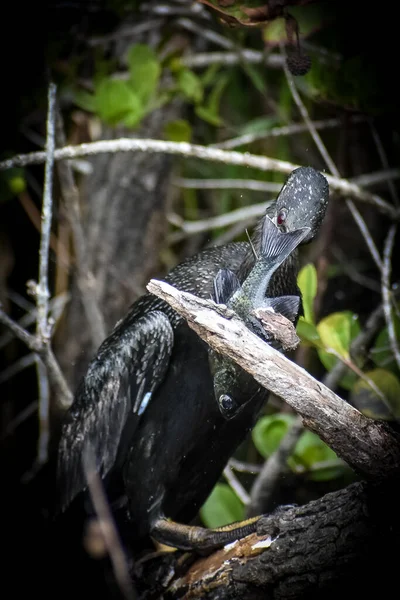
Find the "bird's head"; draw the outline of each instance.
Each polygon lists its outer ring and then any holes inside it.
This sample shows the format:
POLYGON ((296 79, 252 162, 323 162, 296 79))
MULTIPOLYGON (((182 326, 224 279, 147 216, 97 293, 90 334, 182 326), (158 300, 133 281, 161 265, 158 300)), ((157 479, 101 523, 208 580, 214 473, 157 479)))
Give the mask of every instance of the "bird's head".
POLYGON ((318 171, 311 167, 299 167, 291 173, 283 187, 276 201, 271 209, 267 212, 277 226, 284 232, 292 231, 304 227, 310 227, 310 231, 302 243, 310 242, 315 236, 319 229, 326 212, 329 196, 329 186, 325 177, 318 171))

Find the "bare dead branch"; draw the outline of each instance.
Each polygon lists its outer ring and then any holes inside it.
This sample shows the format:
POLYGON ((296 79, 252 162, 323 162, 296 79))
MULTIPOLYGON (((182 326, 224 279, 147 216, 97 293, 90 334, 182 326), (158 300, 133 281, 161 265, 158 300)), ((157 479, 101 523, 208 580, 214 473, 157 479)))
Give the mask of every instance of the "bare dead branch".
POLYGON ((250 498, 246 490, 236 476, 233 471, 230 464, 229 465, 229 461, 223 472, 224 477, 232 489, 236 494, 241 501, 245 506, 250 502, 250 498))
POLYGON ((21 327, 14 321, 0 308, 0 323, 8 327, 15 335, 22 342, 32 351, 36 353, 41 357, 47 368, 50 382, 54 388, 57 405, 64 410, 71 405, 73 397, 64 378, 50 346, 48 345, 43 345, 42 341, 36 336, 31 334, 21 327))
MULTIPOLYGON (((48 272, 53 200, 53 177, 55 142, 56 96, 57 87, 51 81, 48 92, 48 109, 46 129, 46 154, 41 223, 41 232, 39 254, 39 279, 35 290, 37 310, 37 321, 36 334, 44 349, 50 346, 51 327, 49 320, 49 304, 50 294, 48 284, 48 272)), ((39 431, 37 455, 37 463, 42 464, 47 463, 48 454, 50 406, 50 395, 47 371, 40 357, 37 356, 36 365, 39 394, 39 431)))
MULTIPOLYGON (((254 132, 246 134, 220 142, 211 145, 211 147, 227 150, 243 145, 249 144, 255 141, 267 139, 271 137, 292 136, 290 135, 300 134, 308 131, 308 126, 303 123, 294 123, 280 127, 274 127, 267 131, 261 132, 254 132)), ((340 127, 342 123, 342 120, 338 118, 313 121, 313 125, 316 130, 335 128, 340 127)), ((356 117, 350 122, 355 123, 360 123, 365 122, 365 118, 361 117, 356 117)))
POLYGON ((193 189, 240 189, 271 193, 277 193, 282 189, 282 184, 248 179, 202 179, 177 178, 173 180, 173 184, 179 187, 193 189))
POLYGON ((112 564, 115 577, 119 587, 123 595, 126 600, 133 600, 136 596, 133 588, 128 566, 124 551, 113 519, 101 481, 96 469, 94 459, 88 447, 83 455, 83 467, 87 482, 90 496, 95 511, 106 548, 112 564))
POLYGON ((56 85, 50 82, 48 93, 47 137, 46 139, 44 187, 42 208, 41 229, 41 234, 39 254, 39 280, 36 289, 37 319, 37 335, 42 339, 44 343, 47 343, 50 337, 50 332, 48 320, 48 306, 50 294, 48 287, 48 270, 50 239, 52 216, 52 203, 53 172, 55 143, 55 117, 56 95, 56 85))
POLYGON ((400 448, 397 435, 384 424, 368 419, 304 370, 250 332, 241 321, 234 317, 227 319, 221 316, 221 308, 210 301, 201 300, 191 295, 177 290, 164 282, 153 280, 148 284, 148 290, 166 301, 180 314, 187 319, 190 326, 216 351, 227 355, 248 372, 264 387, 286 401, 302 418, 305 425, 320 436, 327 444, 357 472, 371 478, 389 477, 397 472, 400 459, 400 448))
MULTIPOLYGON (((262 171, 272 171, 288 174, 300 166, 295 164, 268 157, 253 155, 249 153, 229 152, 214 148, 182 142, 168 142, 159 140, 122 138, 115 140, 105 140, 56 149, 54 154, 55 160, 68 159, 105 153, 130 152, 162 153, 190 157, 227 164, 246 166, 258 169, 262 171)), ((329 175, 325 175, 332 190, 351 198, 374 205, 384 214, 394 220, 399 219, 400 215, 399 211, 379 196, 366 191, 350 181, 329 175)), ((16 155, 12 158, 0 161, 0 171, 17 166, 23 167, 33 164, 40 164, 44 162, 46 156, 44 152, 32 152, 32 153, 16 155)))

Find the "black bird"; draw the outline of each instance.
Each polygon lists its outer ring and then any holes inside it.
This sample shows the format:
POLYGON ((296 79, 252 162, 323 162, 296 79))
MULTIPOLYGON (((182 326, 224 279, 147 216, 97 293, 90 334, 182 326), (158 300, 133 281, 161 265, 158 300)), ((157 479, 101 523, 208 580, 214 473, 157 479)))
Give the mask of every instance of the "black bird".
MULTIPOLYGON (((266 392, 251 378, 245 376, 241 399, 242 410, 230 420, 224 417, 215 398, 208 347, 166 303, 149 293, 136 302, 100 347, 78 389, 62 429, 58 458, 58 478, 61 510, 65 511, 87 488, 82 462, 86 450, 90 450, 112 503, 121 492, 128 500, 128 511, 132 534, 131 545, 137 549, 147 546, 150 536, 161 542, 184 549, 211 548, 228 542, 254 530, 254 519, 233 531, 213 532, 205 529, 172 523, 170 518, 187 524, 194 517, 216 482, 230 456, 252 426, 255 418, 266 397, 266 392)), ((273 206, 266 213, 282 231, 292 232, 302 227, 310 227, 308 234, 302 233, 292 246, 312 240, 319 228, 325 213, 329 195, 328 183, 323 175, 311 168, 299 168, 292 172, 273 206)), ((242 284, 249 275, 256 260, 249 243, 233 243, 204 251, 174 268, 164 279, 180 289, 204 298, 212 297, 215 277, 221 269, 230 269, 242 284)), ((297 285, 297 258, 294 251, 271 277, 267 296, 300 295, 297 285)), ((253 244, 256 253, 260 253, 263 218, 256 229, 253 244)))

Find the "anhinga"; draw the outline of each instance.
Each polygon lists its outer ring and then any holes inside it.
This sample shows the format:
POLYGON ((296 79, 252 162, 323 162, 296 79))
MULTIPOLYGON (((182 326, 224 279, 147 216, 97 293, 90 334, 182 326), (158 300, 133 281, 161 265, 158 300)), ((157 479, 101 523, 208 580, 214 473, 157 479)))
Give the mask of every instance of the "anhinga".
MULTIPOLYGON (((100 347, 78 389, 62 429, 58 459, 58 478, 60 493, 60 509, 64 511, 86 493, 87 485, 82 462, 85 451, 90 450, 111 502, 121 495, 127 500, 127 511, 132 548, 143 549, 151 537, 166 544, 184 549, 211 549, 254 531, 257 518, 219 531, 185 525, 191 521, 217 481, 229 458, 251 428, 268 393, 250 376, 228 360, 212 351, 165 302, 149 293, 137 300, 100 347)), ((249 243, 234 243, 206 250, 177 266, 165 277, 166 281, 178 288, 204 298, 212 297, 231 306, 258 335, 263 335, 255 320, 250 316, 251 308, 267 304, 297 322, 300 292, 297 286, 298 263, 296 245, 311 241, 318 231, 326 211, 329 194, 328 184, 324 176, 312 168, 299 168, 292 172, 274 204, 260 221, 253 238, 253 250, 249 243)))

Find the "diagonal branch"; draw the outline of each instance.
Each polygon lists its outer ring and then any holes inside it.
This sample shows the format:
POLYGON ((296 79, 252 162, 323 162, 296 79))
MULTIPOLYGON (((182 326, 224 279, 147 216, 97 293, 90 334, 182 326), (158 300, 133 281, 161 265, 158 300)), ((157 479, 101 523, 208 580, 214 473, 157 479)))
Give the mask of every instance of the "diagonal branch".
POLYGON ((190 294, 179 291, 164 282, 152 280, 148 285, 148 290, 166 301, 180 314, 187 319, 190 326, 216 351, 227 355, 248 372, 264 387, 283 399, 301 415, 304 424, 310 429, 315 432, 344 460, 357 472, 367 477, 379 479, 392 476, 397 473, 400 462, 400 447, 398 435, 386 425, 368 419, 304 370, 250 332, 240 320, 234 317, 227 319, 221 315, 221 308, 210 301, 201 300, 190 294))

